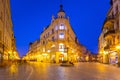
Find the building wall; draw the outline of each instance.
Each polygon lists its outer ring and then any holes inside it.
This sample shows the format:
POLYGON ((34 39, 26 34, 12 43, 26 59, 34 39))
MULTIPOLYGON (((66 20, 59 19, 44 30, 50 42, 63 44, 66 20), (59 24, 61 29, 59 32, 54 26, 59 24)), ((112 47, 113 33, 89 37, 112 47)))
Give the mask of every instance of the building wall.
POLYGON ((23 60, 30 60, 37 61, 35 60, 41 61, 39 60, 40 52, 40 40, 37 40, 29 44, 29 50, 26 55, 26 56, 23 57, 23 60))
MULTIPOLYGON (((37 60, 39 61, 46 62, 54 62, 58 63, 65 60, 69 61, 73 61, 74 62, 78 60, 79 56, 81 56, 82 51, 81 49, 81 45, 78 40, 69 22, 69 17, 66 17, 66 15, 63 9, 62 10, 62 5, 60 5, 60 9, 58 13, 57 14, 58 16, 56 17, 52 16, 52 18, 51 22, 48 26, 44 28, 44 30, 40 35, 40 43, 35 44, 35 42, 31 45, 30 46, 29 50, 26 56, 23 57, 23 61, 24 59, 29 60, 31 56, 32 55, 35 53, 30 53, 36 50, 39 54, 38 55, 34 54, 37 56, 37 60), (38 47, 35 47, 36 45, 38 47), (33 45, 34 47, 32 47, 33 45)), ((33 58, 35 59, 35 55, 33 58)))
POLYGON ((14 40, 14 35, 12 22, 11 18, 10 5, 10 0, 0 0, 0 41, 1 43, 0 50, 2 57, 4 60, 9 60, 7 59, 12 58, 13 52, 13 47, 14 45, 12 44, 15 44, 13 38, 14 40))
POLYGON ((70 25, 69 21, 66 17, 65 19, 65 13, 61 12, 63 13, 59 12, 58 15, 58 17, 52 21, 52 22, 48 27, 44 29, 44 31, 41 35, 40 37, 41 45, 43 45, 42 48, 43 49, 42 53, 45 52, 49 52, 49 51, 51 52, 50 55, 51 53, 50 57, 52 60, 52 55, 56 56, 55 57, 55 58, 54 57, 55 61, 59 62, 61 60, 58 60, 59 57, 60 59, 60 55, 63 61, 63 59, 64 58, 64 60, 68 60, 68 55, 70 57, 72 57, 73 56, 72 53, 73 51, 75 54, 73 55, 75 56, 76 55, 77 57, 77 53, 76 54, 75 51, 78 52, 76 51, 78 50, 75 50, 75 46, 77 49, 76 36, 73 30, 70 25), (61 35, 63 32, 64 36, 61 35), (62 55, 65 56, 63 57, 62 58, 62 55), (67 52, 64 51, 66 50, 67 52), (66 55, 67 57, 65 57, 66 55), (55 59, 56 57, 57 59, 55 59), (63 17, 60 17, 61 16, 63 17))
POLYGON ((111 63, 111 60, 115 59, 117 61, 119 55, 120 58, 120 47, 119 49, 116 47, 120 46, 120 0, 111 0, 112 3, 110 8, 107 14, 105 21, 103 25, 101 36, 99 38, 99 54, 101 55, 101 59, 102 61, 100 62, 107 63, 111 63), (117 55, 116 53, 117 51, 117 55), (111 55, 112 53, 112 57, 111 55), (114 57, 113 55, 114 53, 114 57))

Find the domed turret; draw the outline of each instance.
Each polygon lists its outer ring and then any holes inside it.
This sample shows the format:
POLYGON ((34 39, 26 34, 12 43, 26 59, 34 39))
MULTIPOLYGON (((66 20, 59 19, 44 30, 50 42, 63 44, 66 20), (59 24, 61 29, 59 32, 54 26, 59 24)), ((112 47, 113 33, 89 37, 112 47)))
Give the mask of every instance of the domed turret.
POLYGON ((65 11, 63 9, 63 5, 60 5, 60 9, 57 15, 58 15, 58 18, 65 18, 65 11))

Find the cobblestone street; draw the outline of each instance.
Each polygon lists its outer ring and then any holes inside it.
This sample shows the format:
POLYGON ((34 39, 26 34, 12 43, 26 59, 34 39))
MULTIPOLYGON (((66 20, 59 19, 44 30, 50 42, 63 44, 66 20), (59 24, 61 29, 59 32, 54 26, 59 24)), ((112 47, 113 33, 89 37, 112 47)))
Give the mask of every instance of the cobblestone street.
POLYGON ((18 65, 14 64, 9 67, 5 68, 0 68, 0 80, 119 80, 120 78, 119 73, 120 75, 120 68, 108 65, 97 63, 76 63, 75 66, 71 67, 63 67, 59 66, 59 64, 40 63, 35 62, 31 62, 27 64, 18 65))

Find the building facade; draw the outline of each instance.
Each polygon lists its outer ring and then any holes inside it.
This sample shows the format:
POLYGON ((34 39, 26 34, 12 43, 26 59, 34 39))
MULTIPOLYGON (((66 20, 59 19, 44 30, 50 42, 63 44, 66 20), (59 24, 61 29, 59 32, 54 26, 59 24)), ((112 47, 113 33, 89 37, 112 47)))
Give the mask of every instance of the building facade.
POLYGON ((53 15, 52 17, 52 20, 50 25, 46 28, 45 28, 43 33, 40 35, 40 39, 42 47, 40 48, 42 48, 42 52, 43 58, 47 61, 60 62, 64 60, 67 61, 65 60, 73 61, 77 61, 78 53, 79 55, 77 48, 78 46, 77 45, 78 41, 76 36, 69 22, 69 18, 67 17, 66 16, 65 11, 63 9, 62 5, 60 5, 60 10, 58 11, 56 19, 53 15))
MULTIPOLYGON (((55 63, 53 62, 59 63, 63 61, 68 61, 77 62, 79 59, 82 53, 81 47, 83 46, 79 43, 79 42, 75 34, 75 33, 72 28, 69 21, 69 17, 66 17, 65 10, 64 12, 63 7, 64 6, 60 5, 60 9, 57 14, 57 17, 52 16, 52 19, 50 24, 46 27, 45 27, 43 32, 41 33, 40 38, 40 42, 35 45, 34 47, 39 45, 39 47, 34 49, 35 48, 31 48, 34 50, 38 50, 34 53, 30 52, 32 51, 30 48, 26 56, 23 57, 24 60, 29 60, 29 58, 30 60, 29 55, 33 54, 31 55, 37 55, 33 57, 35 58, 33 59, 35 59, 42 62, 51 62, 55 63), (38 58, 40 59, 37 59, 38 58)), ((35 40, 34 45, 36 42, 35 40)))
POLYGON ((102 32, 99 38, 99 47, 98 45, 99 49, 99 58, 100 62, 104 63, 115 64, 120 63, 120 0, 111 0, 110 5, 111 3, 111 6, 108 12, 102 28, 102 32))
POLYGON ((40 54, 41 54, 40 51, 40 40, 38 40, 34 41, 34 42, 29 44, 29 49, 26 55, 24 56, 23 56, 22 60, 26 60, 35 61, 41 61, 40 54))
POLYGON ((8 60, 12 59, 19 58, 18 53, 16 50, 16 46, 15 39, 14 35, 12 22, 11 18, 10 5, 10 0, 0 0, 0 60, 8 60))

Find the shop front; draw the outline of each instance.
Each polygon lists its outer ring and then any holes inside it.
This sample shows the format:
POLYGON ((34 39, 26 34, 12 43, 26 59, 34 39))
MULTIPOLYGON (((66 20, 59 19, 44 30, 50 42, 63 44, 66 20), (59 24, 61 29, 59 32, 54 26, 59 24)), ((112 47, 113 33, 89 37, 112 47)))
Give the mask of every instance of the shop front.
POLYGON ((109 58, 109 63, 112 64, 117 64, 118 62, 118 53, 115 51, 114 51, 110 53, 109 58))

